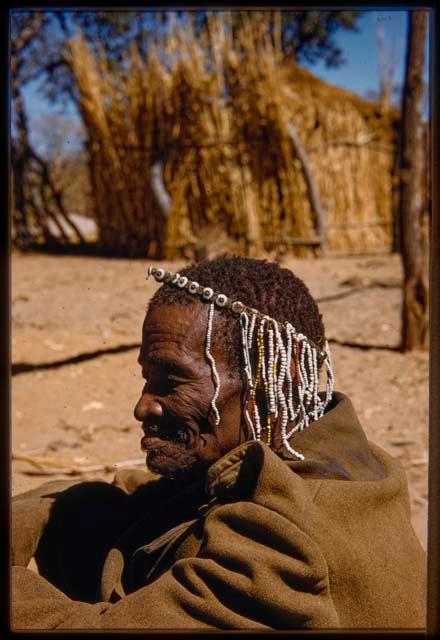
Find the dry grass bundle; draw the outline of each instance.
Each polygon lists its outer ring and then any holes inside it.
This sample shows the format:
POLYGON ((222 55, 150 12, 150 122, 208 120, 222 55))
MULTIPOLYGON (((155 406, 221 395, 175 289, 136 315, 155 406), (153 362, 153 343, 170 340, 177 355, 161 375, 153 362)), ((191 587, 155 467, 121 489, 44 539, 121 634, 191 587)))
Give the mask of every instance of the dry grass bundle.
MULTIPOLYGON (((329 87, 306 72, 282 64, 277 35, 270 36, 265 12, 244 12, 241 28, 233 34, 229 12, 209 16, 207 30, 196 38, 189 18, 184 25, 175 24, 158 44, 151 43, 146 58, 142 59, 134 45, 127 54, 124 71, 110 73, 104 57, 94 58, 81 35, 71 41, 71 60, 81 97, 81 107, 89 138, 90 165, 101 244, 117 253, 173 258, 209 235, 209 229, 223 230, 242 252, 252 255, 273 247, 280 238, 310 238, 316 231, 302 166, 295 154, 288 132, 289 122, 294 124, 305 147, 327 212, 329 250, 383 249, 390 247, 391 189, 392 127, 381 118, 371 117, 375 107, 338 90, 333 96, 329 87), (380 145, 373 146, 373 137, 379 137, 380 145)), ((306 244, 292 247, 297 254, 305 255, 312 250, 306 244)))

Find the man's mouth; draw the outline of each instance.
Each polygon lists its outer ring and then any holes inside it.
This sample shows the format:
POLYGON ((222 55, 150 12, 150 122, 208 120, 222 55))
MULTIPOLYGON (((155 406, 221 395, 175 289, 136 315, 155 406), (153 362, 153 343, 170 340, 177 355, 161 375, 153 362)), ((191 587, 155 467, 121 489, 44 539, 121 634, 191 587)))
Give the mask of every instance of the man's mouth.
POLYGON ((190 441, 190 436, 187 430, 183 427, 176 428, 171 430, 169 429, 162 428, 158 425, 154 424, 152 425, 144 425, 143 428, 145 436, 141 440, 141 446, 142 450, 148 450, 153 445, 153 441, 166 441, 187 446, 190 441))
POLYGON ((191 472, 199 462, 199 453, 196 445, 197 439, 190 429, 185 427, 173 428, 167 428, 167 425, 149 425, 143 424, 144 436, 141 440, 141 448, 147 455, 146 463, 150 470, 170 478, 182 477, 186 474, 191 472))

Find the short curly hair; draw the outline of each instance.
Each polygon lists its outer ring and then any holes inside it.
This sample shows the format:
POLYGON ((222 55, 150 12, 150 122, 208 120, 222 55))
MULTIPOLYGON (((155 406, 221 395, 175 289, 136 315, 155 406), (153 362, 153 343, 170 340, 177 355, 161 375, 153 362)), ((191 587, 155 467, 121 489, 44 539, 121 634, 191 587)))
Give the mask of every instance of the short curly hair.
MULTIPOLYGON (((281 267, 276 263, 261 259, 255 259, 236 256, 222 256, 211 260, 204 260, 178 271, 190 280, 198 281, 201 286, 210 288, 259 311, 270 316, 281 323, 288 321, 300 332, 309 338, 320 348, 324 346, 325 334, 321 316, 316 303, 304 282, 287 269, 281 267)), ((236 318, 229 310, 216 308, 216 317, 213 335, 213 343, 220 341, 228 354, 229 361, 235 372, 239 371, 241 365, 240 328, 236 318)), ((165 284, 153 295, 148 308, 163 304, 200 304, 201 298, 169 284, 165 284)))

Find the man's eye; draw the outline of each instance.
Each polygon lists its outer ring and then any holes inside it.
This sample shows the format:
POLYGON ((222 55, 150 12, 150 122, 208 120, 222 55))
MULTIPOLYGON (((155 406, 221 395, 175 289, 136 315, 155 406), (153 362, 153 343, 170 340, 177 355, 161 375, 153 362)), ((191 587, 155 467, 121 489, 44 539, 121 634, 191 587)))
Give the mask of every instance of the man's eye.
POLYGON ((169 373, 163 372, 148 373, 145 370, 142 372, 142 376, 145 381, 145 386, 149 384, 150 386, 153 385, 158 388, 158 390, 172 389, 183 383, 183 379, 176 374, 169 373))
POLYGON ((168 387, 173 388, 177 386, 182 383, 182 380, 177 376, 170 374, 166 376, 165 375, 164 381, 168 387))

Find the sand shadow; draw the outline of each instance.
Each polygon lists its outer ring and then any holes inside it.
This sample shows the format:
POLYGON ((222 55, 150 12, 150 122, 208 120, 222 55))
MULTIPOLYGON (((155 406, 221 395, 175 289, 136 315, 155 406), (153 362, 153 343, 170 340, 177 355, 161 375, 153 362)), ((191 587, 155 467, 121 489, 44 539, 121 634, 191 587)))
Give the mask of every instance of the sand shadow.
POLYGON ((127 351, 140 348, 140 343, 131 343, 126 345, 121 345, 104 349, 94 350, 96 351, 82 353, 68 358, 51 362, 41 363, 26 363, 22 362, 16 363, 12 363, 11 368, 11 375, 13 376, 28 372, 55 369, 67 365, 75 364, 106 355, 126 352, 127 351))

